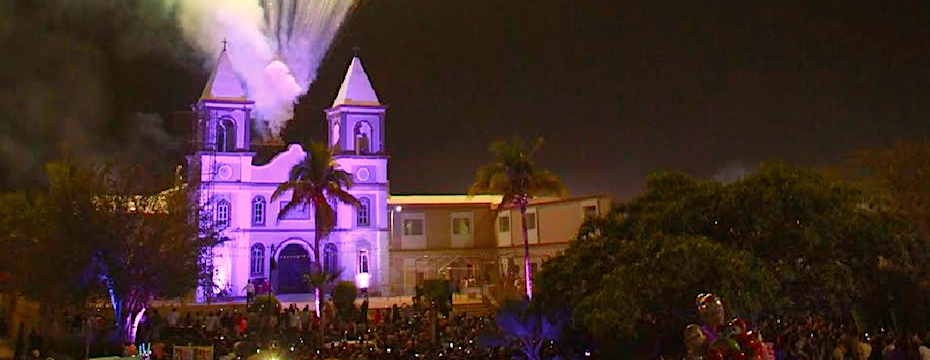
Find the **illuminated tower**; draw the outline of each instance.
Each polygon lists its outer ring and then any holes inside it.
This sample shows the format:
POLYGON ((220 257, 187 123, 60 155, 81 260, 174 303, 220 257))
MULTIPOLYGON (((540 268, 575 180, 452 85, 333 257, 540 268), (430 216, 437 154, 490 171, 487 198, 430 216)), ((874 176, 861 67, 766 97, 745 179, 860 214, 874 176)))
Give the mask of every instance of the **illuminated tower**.
POLYGON ((199 190, 200 205, 207 216, 201 225, 223 231, 221 235, 229 239, 226 243, 213 249, 209 255, 213 269, 215 286, 225 290, 234 286, 234 274, 237 267, 234 263, 238 247, 248 246, 237 242, 248 241, 247 237, 237 236, 240 221, 235 221, 240 209, 248 207, 237 203, 244 202, 239 183, 248 177, 254 153, 250 151, 251 114, 254 102, 248 99, 245 86, 235 72, 225 48, 219 56, 217 63, 194 109, 196 114, 192 154, 188 156, 190 186, 199 190))
POLYGON ((389 218, 387 214, 388 180, 387 171, 388 157, 385 150, 384 133, 384 124, 386 107, 381 104, 357 54, 351 62, 332 107, 326 110, 329 133, 328 139, 336 160, 342 169, 353 175, 354 185, 349 191, 362 202, 361 208, 356 210, 345 208, 344 212, 354 212, 355 216, 344 216, 339 219, 339 227, 348 230, 340 234, 340 253, 343 259, 352 259, 343 263, 344 274, 352 274, 358 286, 363 287, 370 281, 371 291, 376 292, 389 285, 389 264, 388 241, 389 218))

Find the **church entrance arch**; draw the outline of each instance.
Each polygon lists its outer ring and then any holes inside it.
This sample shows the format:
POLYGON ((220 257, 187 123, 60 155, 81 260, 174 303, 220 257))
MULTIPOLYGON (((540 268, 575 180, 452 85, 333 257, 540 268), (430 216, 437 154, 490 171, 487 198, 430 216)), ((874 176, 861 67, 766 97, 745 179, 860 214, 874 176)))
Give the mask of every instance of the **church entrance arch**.
POLYGON ((309 286, 304 280, 304 274, 310 272, 312 264, 312 257, 307 248, 301 244, 295 243, 291 243, 285 245, 278 253, 278 289, 277 293, 282 294, 307 293, 310 292, 309 286))

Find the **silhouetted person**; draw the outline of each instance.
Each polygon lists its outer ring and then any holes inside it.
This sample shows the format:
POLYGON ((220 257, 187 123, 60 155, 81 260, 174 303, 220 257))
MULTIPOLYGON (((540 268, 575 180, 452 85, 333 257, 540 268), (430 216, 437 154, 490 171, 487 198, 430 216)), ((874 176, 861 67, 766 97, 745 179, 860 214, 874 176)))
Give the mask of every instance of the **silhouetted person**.
POLYGON ((42 339, 36 328, 32 328, 29 335, 29 351, 34 353, 41 350, 42 343, 42 339))
POLYGON ((367 324, 368 322, 368 318, 369 300, 365 299, 361 305, 360 307, 358 317, 359 315, 358 322, 360 323, 367 324))
POLYGON ((25 345, 26 347, 25 338, 25 329, 24 324, 25 323, 21 322, 18 328, 16 341, 14 351, 14 360, 20 360, 24 357, 25 353, 25 345))

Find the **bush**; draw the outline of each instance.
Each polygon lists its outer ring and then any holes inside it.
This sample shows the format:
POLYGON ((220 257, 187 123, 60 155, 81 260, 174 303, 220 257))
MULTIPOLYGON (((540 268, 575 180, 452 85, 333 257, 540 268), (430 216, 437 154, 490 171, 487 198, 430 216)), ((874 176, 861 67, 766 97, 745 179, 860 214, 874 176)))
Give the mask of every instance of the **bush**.
POLYGON ((354 304, 357 297, 357 289, 354 283, 347 281, 341 281, 332 290, 331 295, 337 312, 337 316, 342 319, 353 319, 356 314, 355 304, 354 304))
POLYGON ((248 310, 250 312, 264 314, 275 314, 280 311, 281 306, 279 302, 274 295, 257 295, 255 299, 251 305, 249 305, 248 310))
POLYGON ((452 293, 452 289, 448 280, 440 279, 429 279, 424 281, 423 288, 423 293, 429 302, 435 302, 435 304, 437 311, 447 317, 451 308, 450 300, 452 293))

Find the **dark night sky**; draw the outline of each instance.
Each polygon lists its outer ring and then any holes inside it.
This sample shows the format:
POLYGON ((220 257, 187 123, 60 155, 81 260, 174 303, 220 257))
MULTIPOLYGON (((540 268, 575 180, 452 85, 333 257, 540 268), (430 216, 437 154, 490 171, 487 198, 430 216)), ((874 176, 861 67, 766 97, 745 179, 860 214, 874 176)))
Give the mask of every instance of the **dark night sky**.
POLYGON ((547 144, 538 161, 561 175, 574 194, 608 193, 624 199, 640 191, 648 173, 664 169, 680 169, 699 176, 711 176, 725 168, 776 158, 805 166, 834 163, 852 149, 888 146, 898 140, 923 138, 927 132, 930 109, 930 44, 928 2, 772 1, 512 1, 377 0, 365 2, 345 26, 344 33, 299 113, 290 135, 309 133, 316 138, 323 130, 319 114, 335 94, 353 45, 362 46, 362 59, 382 101, 390 105, 387 128, 391 162, 392 192, 457 192, 468 187, 475 167, 488 159, 485 150, 489 140, 517 134, 546 137, 547 144))
MULTIPOLYGON (((285 134, 288 140, 324 139, 322 111, 334 98, 355 45, 360 46, 362 59, 382 102, 389 104, 387 132, 392 193, 462 193, 472 180, 475 167, 491 159, 485 150, 490 140, 516 135, 545 137, 548 141, 537 162, 561 175, 574 195, 605 193, 624 199, 641 191, 648 173, 665 169, 679 169, 700 176, 712 176, 724 169, 752 165, 764 159, 780 159, 800 165, 823 165, 838 162, 849 150, 889 146, 898 140, 923 139, 928 131, 930 83, 930 3, 919 1, 744 1, 428 0, 364 0, 352 16, 285 134)), ((135 91, 138 107, 162 113, 185 109, 197 95, 206 76, 163 78, 158 91, 135 91)), ((190 65, 150 64, 174 74, 190 65)), ((130 80, 125 86, 140 86, 130 80)))

